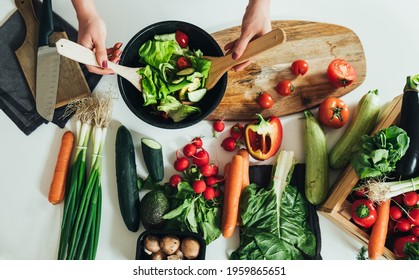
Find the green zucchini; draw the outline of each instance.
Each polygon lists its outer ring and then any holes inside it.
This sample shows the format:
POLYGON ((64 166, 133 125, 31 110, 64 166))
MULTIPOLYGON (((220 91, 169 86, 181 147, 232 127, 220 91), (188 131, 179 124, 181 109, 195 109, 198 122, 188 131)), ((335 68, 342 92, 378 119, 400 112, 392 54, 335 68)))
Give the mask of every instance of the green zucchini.
POLYGON ((326 139, 323 129, 310 111, 304 111, 304 146, 306 161, 305 188, 305 195, 308 201, 313 205, 317 205, 323 202, 327 198, 329 185, 328 163, 328 159, 326 139))
POLYGON ((344 133, 329 153, 329 164, 332 169, 340 169, 346 167, 351 161, 361 142, 361 135, 370 134, 375 126, 380 112, 380 99, 378 94, 378 90, 371 90, 363 96, 359 102, 351 120, 347 128, 344 133))
POLYGON ((139 190, 137 186, 137 182, 138 178, 136 170, 135 153, 134 147, 131 134, 125 126, 120 126, 117 131, 115 146, 115 151, 116 177, 118 194, 118 198, 121 214, 125 224, 130 231, 134 232, 138 231, 140 224, 140 203, 139 190))
POLYGON ((145 138, 141 138, 141 144, 144 161, 149 174, 151 179, 156 182, 162 181, 164 177, 164 168, 162 151, 162 147, 160 143, 153 139, 144 137, 145 138))

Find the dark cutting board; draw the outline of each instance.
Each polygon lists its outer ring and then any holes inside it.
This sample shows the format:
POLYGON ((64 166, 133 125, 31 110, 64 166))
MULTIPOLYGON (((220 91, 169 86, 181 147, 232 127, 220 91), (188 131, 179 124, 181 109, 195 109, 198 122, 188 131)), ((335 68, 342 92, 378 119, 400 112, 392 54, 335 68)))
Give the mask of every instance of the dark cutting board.
MULTIPOLYGON (((288 115, 318 106, 327 97, 340 97, 355 89, 365 80, 366 72, 366 61, 362 45, 357 35, 351 30, 342 26, 327 23, 290 20, 272 21, 272 28, 283 28, 286 34, 287 42, 259 55, 252 60, 252 64, 241 72, 228 71, 228 83, 224 97, 216 109, 205 119, 212 120, 223 118, 227 120, 242 121, 255 119, 255 114, 260 113, 265 117, 270 115, 283 116, 288 115), (335 58, 343 58, 353 65, 357 73, 357 79, 350 85, 344 88, 337 88, 329 82, 326 74, 328 65, 335 58), (277 94, 274 88, 277 83, 287 78, 293 82, 295 89, 292 95, 284 97, 277 94), (270 109, 262 110, 255 101, 258 93, 263 91, 268 91, 274 99, 274 105, 270 109), (309 65, 309 71, 303 76, 295 77, 290 70, 291 63, 298 59, 305 59, 309 65)), ((237 26, 220 31, 211 34, 221 47, 239 37, 241 27, 237 26)))

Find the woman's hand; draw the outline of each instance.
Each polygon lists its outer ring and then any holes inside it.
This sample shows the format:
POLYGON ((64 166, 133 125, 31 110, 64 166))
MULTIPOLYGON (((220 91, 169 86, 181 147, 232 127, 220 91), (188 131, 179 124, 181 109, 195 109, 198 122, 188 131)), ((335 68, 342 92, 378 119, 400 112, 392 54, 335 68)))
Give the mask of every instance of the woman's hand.
MULTIPOLYGON (((232 53, 233 59, 237 59, 241 57, 246 48, 248 44, 251 40, 259 37, 267 33, 272 29, 271 25, 270 12, 270 0, 249 0, 249 3, 246 9, 245 13, 243 17, 241 29, 241 36, 236 40, 225 45, 224 50, 228 53, 232 53)), ((233 69, 236 71, 241 71, 251 63, 250 60, 237 65, 233 69)))
POLYGON ((87 68, 90 72, 102 75, 115 73, 110 69, 108 67, 108 61, 118 63, 120 59, 122 43, 116 43, 112 48, 106 48, 105 43, 107 33, 106 32, 106 24, 96 11, 93 1, 89 0, 74 0, 72 1, 76 11, 79 24, 78 37, 78 43, 90 49, 95 53, 97 62, 102 67, 87 66, 87 68))

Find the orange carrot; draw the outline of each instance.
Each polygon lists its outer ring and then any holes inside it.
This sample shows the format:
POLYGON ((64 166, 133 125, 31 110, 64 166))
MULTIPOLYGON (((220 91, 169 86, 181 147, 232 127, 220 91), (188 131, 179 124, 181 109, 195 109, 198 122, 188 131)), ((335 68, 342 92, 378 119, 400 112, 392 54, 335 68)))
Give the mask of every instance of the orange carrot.
POLYGON ((70 160, 74 142, 74 135, 71 131, 67 131, 63 134, 60 149, 58 155, 56 164, 53 176, 51 185, 49 190, 48 201, 54 205, 59 204, 64 199, 65 189, 70 160))
POLYGON ((249 154, 247 150, 248 149, 241 148, 237 153, 238 155, 242 156, 244 160, 243 169, 243 178, 242 191, 250 184, 249 169, 249 154))
POLYGON ((387 235, 389 218, 390 210, 390 199, 383 202, 377 206, 377 219, 373 226, 369 239, 368 248, 368 256, 370 260, 376 260, 380 258, 383 253, 385 245, 387 235))
POLYGON ((237 224, 237 220, 239 209, 239 203, 242 186, 243 176, 243 168, 244 160, 242 156, 238 155, 234 155, 231 162, 230 172, 228 176, 227 189, 225 189, 224 194, 223 216, 221 228, 222 233, 223 237, 227 238, 231 237, 234 231, 237 224))

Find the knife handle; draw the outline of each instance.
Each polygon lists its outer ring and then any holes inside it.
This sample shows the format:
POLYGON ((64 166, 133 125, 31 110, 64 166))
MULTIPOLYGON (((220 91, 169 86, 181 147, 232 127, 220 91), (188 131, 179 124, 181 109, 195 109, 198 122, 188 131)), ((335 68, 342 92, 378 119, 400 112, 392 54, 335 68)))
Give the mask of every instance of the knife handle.
POLYGON ((38 47, 43 46, 45 46, 49 44, 49 38, 52 33, 53 33, 54 29, 53 19, 52 6, 51 0, 43 0, 42 5, 42 7, 40 17, 39 37, 38 40, 38 47))

